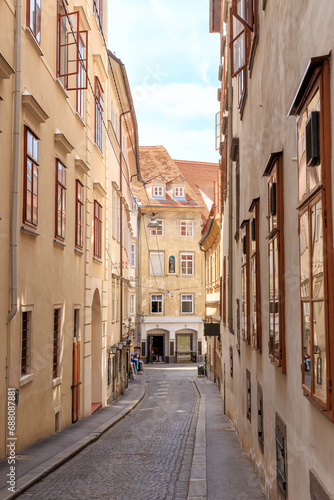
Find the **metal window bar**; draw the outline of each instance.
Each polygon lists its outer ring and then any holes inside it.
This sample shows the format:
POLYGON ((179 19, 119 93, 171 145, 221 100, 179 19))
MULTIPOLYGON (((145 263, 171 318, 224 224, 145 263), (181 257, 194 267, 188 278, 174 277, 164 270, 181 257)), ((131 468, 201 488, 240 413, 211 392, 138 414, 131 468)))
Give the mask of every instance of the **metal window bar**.
POLYGON ((29 365, 28 361, 29 351, 29 321, 28 312, 23 312, 22 315, 22 337, 21 360, 21 375, 25 375, 27 373, 27 369, 29 365))
POLYGON ((55 309, 54 312, 54 325, 53 346, 53 378, 57 378, 58 377, 59 365, 59 322, 60 318, 59 309, 55 309))

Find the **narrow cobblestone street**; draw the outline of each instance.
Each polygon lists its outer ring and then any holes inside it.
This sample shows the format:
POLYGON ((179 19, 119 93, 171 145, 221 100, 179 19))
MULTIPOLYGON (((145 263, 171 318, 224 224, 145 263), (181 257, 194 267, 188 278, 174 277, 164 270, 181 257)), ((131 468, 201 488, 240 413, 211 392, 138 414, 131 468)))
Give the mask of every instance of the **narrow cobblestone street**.
POLYGON ((145 377, 147 386, 144 399, 128 416, 108 431, 98 440, 51 474, 21 495, 22 499, 43 499, 63 500, 108 498, 117 500, 134 498, 138 500, 159 499, 186 499, 188 491, 199 401, 199 396, 193 381, 197 374, 197 367, 170 367, 162 369, 158 366, 145 371, 145 377))

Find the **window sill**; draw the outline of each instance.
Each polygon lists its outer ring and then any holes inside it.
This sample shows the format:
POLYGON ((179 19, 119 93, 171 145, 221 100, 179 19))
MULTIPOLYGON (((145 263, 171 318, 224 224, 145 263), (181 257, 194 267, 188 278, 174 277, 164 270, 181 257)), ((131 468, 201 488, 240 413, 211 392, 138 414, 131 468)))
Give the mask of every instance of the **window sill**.
POLYGON ((21 228, 21 232, 26 234, 35 238, 41 234, 37 231, 29 227, 22 225, 21 228))
POLYGON ((52 384, 53 388, 61 384, 62 382, 62 377, 56 377, 58 378, 54 378, 52 384))
POLYGON ((44 56, 44 54, 41 48, 39 43, 36 39, 35 36, 31 30, 30 27, 26 26, 25 29, 25 31, 32 43, 35 49, 39 56, 44 56))
POLYGON ((94 262, 101 264, 103 263, 103 261, 97 257, 94 256, 93 259, 94 262))
POLYGON ((56 238, 55 238, 53 242, 54 244, 54 246, 58 246, 60 248, 64 249, 66 246, 66 244, 62 241, 56 238))
POLYGON ((19 387, 22 387, 27 384, 31 382, 32 382, 34 375, 32 374, 29 374, 21 376, 19 383, 19 387))
POLYGON ((84 253, 81 249, 77 248, 74 249, 75 254, 80 255, 80 256, 84 254, 84 253))
POLYGON ((59 88, 67 99, 69 98, 69 95, 61 82, 59 78, 56 78, 56 84, 57 84, 59 88))
POLYGON ((86 127, 86 125, 83 119, 77 110, 75 114, 78 119, 83 127, 86 127))
POLYGON ((103 153, 95 142, 94 141, 94 146, 97 151, 103 160, 103 157, 104 159, 103 153))

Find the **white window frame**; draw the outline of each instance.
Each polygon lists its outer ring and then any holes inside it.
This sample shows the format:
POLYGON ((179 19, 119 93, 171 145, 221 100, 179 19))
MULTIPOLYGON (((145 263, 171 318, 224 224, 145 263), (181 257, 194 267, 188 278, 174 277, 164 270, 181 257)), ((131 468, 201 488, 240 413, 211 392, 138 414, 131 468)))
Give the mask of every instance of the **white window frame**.
POLYGON ((117 233, 116 229, 117 227, 117 222, 116 224, 117 216, 117 210, 116 197, 116 193, 115 189, 113 189, 112 196, 112 236, 115 240, 116 239, 117 233))
POLYGON ((194 310, 194 298, 193 294, 181 294, 181 313, 184 314, 193 314, 194 310), (183 311, 183 309, 182 307, 184 303, 191 303, 191 311, 183 311), (183 298, 189 298, 190 296, 191 300, 186 300, 183 298))
POLYGON ((134 268, 136 267, 136 244, 133 242, 131 242, 130 262, 131 267, 134 268))
POLYGON ((180 275, 185 276, 195 275, 194 274, 194 254, 192 253, 186 252, 188 253, 184 252, 180 254, 180 275), (187 272, 185 273, 182 272, 182 263, 184 262, 188 263, 188 259, 183 260, 184 257, 187 257, 190 256, 193 258, 191 259, 192 265, 192 271, 190 274, 188 271, 188 264, 186 264, 187 272))
POLYGON ((150 310, 151 314, 163 314, 163 295, 161 294, 152 294, 151 297, 150 306, 150 310), (159 300, 155 299, 155 302, 160 302, 161 306, 161 311, 155 312, 152 311, 153 296, 154 297, 161 297, 161 300, 159 300))
POLYGON ((163 275, 164 273, 164 253, 155 251, 156 252, 150 252, 149 256, 150 256, 150 275, 163 275), (152 258, 151 257, 154 255, 161 255, 160 261, 161 265, 161 271, 163 272, 153 272, 152 262, 152 258))
POLYGON ((129 314, 131 315, 135 315, 135 294, 133 293, 130 294, 129 307, 129 314))
POLYGON ((161 219, 156 219, 159 224, 159 229, 158 227, 156 228, 151 228, 150 235, 153 236, 164 236, 164 227, 163 220, 161 219), (161 229, 161 233, 157 231, 159 230, 160 232, 160 227, 161 229))
POLYGON ((182 186, 175 186, 174 189, 174 197, 177 198, 184 198, 185 194, 184 193, 184 187, 182 186))
POLYGON ((180 236, 185 237, 193 237, 193 220, 180 220, 180 236), (186 234, 182 234, 182 228, 184 228, 186 234))
POLYGON ((163 198, 164 196, 164 190, 163 186, 153 186, 153 191, 152 189, 153 197, 156 198, 163 198))

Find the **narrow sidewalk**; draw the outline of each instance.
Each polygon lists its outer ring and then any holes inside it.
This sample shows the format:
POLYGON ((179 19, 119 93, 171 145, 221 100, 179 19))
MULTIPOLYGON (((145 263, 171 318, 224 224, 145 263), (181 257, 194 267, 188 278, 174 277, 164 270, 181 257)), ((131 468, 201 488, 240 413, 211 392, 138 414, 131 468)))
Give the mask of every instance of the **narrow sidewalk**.
POLYGON ((241 446, 239 440, 230 420, 223 413, 223 406, 220 394, 216 386, 206 378, 199 377, 194 381, 201 397, 196 433, 194 453, 188 495, 188 500, 266 500, 260 482, 250 461, 241 446))
POLYGON ((138 374, 136 380, 131 380, 125 394, 107 406, 88 417, 84 418, 60 431, 20 451, 16 458, 16 482, 15 493, 8 492, 7 475, 9 471, 9 466, 7 460, 1 460, 0 465, 0 500, 6 500, 15 498, 28 488, 72 457, 84 448, 95 441, 106 431, 122 419, 143 399, 145 392, 144 374, 138 374))

